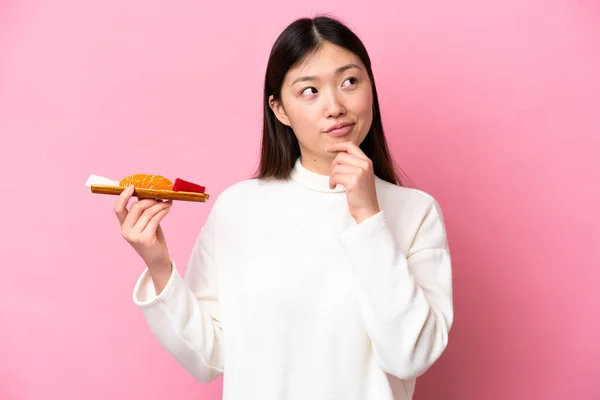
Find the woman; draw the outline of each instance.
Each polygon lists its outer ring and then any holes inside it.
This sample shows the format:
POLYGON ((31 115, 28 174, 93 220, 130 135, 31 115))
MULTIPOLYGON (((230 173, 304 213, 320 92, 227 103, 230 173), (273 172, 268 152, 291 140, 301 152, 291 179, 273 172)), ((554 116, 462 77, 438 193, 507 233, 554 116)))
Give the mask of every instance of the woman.
POLYGON ((348 28, 332 18, 320 17, 294 21, 276 40, 268 62, 264 92, 264 129, 258 177, 229 186, 216 200, 194 246, 184 279, 170 258, 159 222, 169 211, 170 203, 142 200, 125 209, 132 191, 123 192, 115 206, 125 239, 135 248, 147 266, 135 287, 133 297, 159 341, 189 373, 201 382, 209 382, 224 373, 223 397, 230 400, 247 399, 273 400, 302 399, 380 400, 412 398, 416 379, 444 352, 453 318, 451 264, 442 215, 437 201, 422 191, 403 187, 395 175, 385 140, 370 61, 362 42, 348 28))

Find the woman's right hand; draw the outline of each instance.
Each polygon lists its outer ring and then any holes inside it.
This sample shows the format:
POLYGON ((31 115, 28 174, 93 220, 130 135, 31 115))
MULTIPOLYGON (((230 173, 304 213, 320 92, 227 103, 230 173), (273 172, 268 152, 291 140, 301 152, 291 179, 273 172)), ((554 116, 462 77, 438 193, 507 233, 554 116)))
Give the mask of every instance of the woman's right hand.
POLYGON ((133 193, 133 186, 130 186, 121 193, 116 201, 114 210, 121 226, 121 235, 135 250, 142 258, 154 277, 155 272, 160 272, 160 275, 170 274, 171 268, 170 258, 165 238, 159 223, 169 211, 172 205, 172 201, 163 201, 148 199, 139 200, 133 203, 129 210, 127 210, 128 203, 133 193))

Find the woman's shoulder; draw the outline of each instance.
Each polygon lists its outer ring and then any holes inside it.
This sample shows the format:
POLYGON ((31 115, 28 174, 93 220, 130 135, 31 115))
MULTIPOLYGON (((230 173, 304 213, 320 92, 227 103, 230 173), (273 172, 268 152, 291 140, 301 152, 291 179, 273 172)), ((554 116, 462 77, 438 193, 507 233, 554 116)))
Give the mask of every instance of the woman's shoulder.
POLYGON ((389 222, 395 231, 400 232, 402 245, 408 251, 409 247, 418 231, 426 224, 425 230, 432 229, 433 226, 445 235, 445 225, 444 216, 439 202, 430 192, 415 188, 396 185, 379 179, 377 183, 378 197, 381 209, 385 212, 389 222))
POLYGON ((378 178, 376 178, 376 182, 378 194, 383 200, 398 204, 408 204, 414 207, 422 206, 423 207, 438 206, 437 199, 431 194, 421 189, 397 185, 378 178))
POLYGON ((257 190, 258 183, 256 179, 246 179, 244 180, 238 181, 228 185, 221 192, 215 196, 215 203, 222 203, 231 201, 234 199, 238 199, 244 196, 250 195, 257 190))
POLYGON ((260 183, 258 179, 252 178, 250 179, 246 179, 232 183, 223 190, 220 196, 222 197, 236 194, 240 193, 244 193, 251 192, 257 190, 260 183))
POLYGON ((216 197, 215 202, 215 207, 218 203, 219 208, 227 208, 242 204, 247 204, 253 200, 253 199, 262 198, 266 195, 269 188, 275 186, 277 182, 259 180, 258 178, 249 178, 231 184, 221 191, 216 197))
POLYGON ((248 178, 231 184, 222 191, 219 197, 226 198, 232 197, 236 198, 242 195, 250 195, 258 193, 264 193, 265 190, 272 190, 273 188, 280 187, 283 182, 282 180, 265 180, 257 178, 248 178))
POLYGON ((398 221, 404 226, 419 227, 422 223, 424 218, 432 215, 443 221, 443 212, 439 200, 430 193, 424 190, 410 187, 396 185, 377 178, 377 189, 380 206, 390 218, 398 221))

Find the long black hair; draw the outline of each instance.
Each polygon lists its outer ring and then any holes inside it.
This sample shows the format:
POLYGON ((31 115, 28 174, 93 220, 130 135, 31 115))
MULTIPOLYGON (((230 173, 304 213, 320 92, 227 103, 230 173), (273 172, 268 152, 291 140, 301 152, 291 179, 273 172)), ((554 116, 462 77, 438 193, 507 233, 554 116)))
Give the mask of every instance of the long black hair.
POLYGON ((373 98, 373 120, 369 131, 359 148, 372 160, 375 175, 384 180, 397 185, 404 186, 396 169, 385 139, 377 93, 369 55, 364 45, 354 32, 337 19, 327 16, 318 16, 314 18, 300 18, 289 24, 276 40, 271 50, 265 75, 263 107, 263 130, 260 161, 256 177, 260 179, 270 178, 283 179, 288 178, 300 153, 299 143, 289 126, 282 124, 276 117, 269 105, 269 99, 272 94, 274 99, 280 101, 282 84, 287 73, 326 42, 345 48, 358 56, 366 67, 371 83, 373 98))

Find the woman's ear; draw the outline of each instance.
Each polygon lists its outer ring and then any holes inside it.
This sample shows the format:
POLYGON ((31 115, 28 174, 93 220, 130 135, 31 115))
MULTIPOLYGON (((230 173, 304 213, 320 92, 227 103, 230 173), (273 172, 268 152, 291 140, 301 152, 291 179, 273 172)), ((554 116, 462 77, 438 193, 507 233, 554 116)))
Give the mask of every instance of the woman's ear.
POLYGON ((291 125, 288 118, 282 103, 283 102, 275 100, 273 95, 272 94, 269 98, 269 105, 271 109, 274 113, 277 119, 283 124, 287 126, 291 125))

